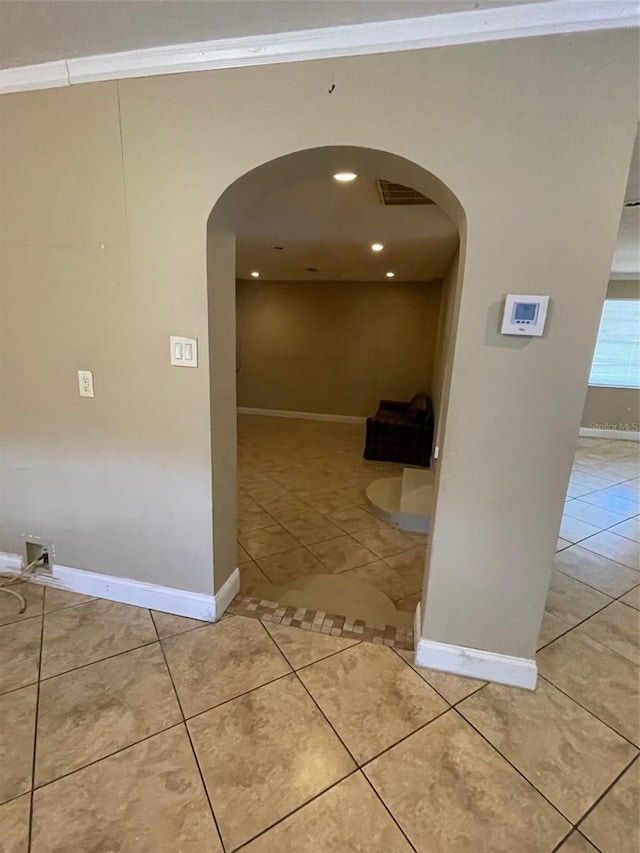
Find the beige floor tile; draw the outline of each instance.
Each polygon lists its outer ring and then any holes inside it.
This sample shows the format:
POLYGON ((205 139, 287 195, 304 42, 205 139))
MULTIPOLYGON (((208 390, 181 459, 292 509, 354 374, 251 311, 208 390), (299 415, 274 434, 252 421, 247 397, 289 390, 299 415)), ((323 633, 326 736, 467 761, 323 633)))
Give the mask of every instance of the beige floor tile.
POLYGON ((421 583, 403 575, 395 569, 388 565, 386 560, 378 560, 368 565, 358 567, 344 573, 345 577, 368 583, 379 590, 393 602, 398 602, 410 595, 421 592, 421 583))
POLYGON ((640 582, 640 575, 632 569, 589 550, 579 545, 575 545, 556 555, 555 565, 558 570, 604 593, 614 597, 619 596, 640 582))
POLYGON ((239 543, 237 543, 237 558, 238 566, 253 559, 251 557, 239 543))
POLYGON ((640 543, 634 541, 608 531, 604 531, 585 540, 581 543, 583 547, 635 570, 640 572, 640 543))
POLYGON ((280 496, 267 503, 268 511, 279 524, 317 516, 317 512, 308 504, 288 494, 285 496, 280 496))
POLYGON ((612 527, 609 531, 615 534, 632 540, 640 543, 640 516, 636 516, 612 527))
POLYGON ((422 587, 424 579, 426 564, 426 546, 422 546, 385 558, 385 562, 400 573, 416 582, 422 587))
POLYGON ((551 642, 569 630, 571 626, 563 620, 550 613, 545 610, 543 618, 537 645, 537 650, 551 642))
POLYGON ((452 709, 447 713, 367 765, 364 771, 419 853, 467 853, 471 851, 490 851, 494 853, 540 853, 553 850, 571 828, 566 820, 545 800, 452 709))
POLYGON ((640 782, 640 761, 636 760, 632 765, 580 825, 580 831, 603 853, 636 853, 640 847, 640 782))
POLYGON ((239 566, 240 582, 240 595, 251 596, 256 587, 270 582, 266 575, 260 569, 255 562, 251 561, 244 563, 239 566))
POLYGON ((136 647, 156 641, 157 637, 149 611, 141 608, 101 599, 96 599, 87 603, 46 614, 44 622, 41 677, 46 678, 136 647))
POLYGON ((37 693, 37 687, 33 685, 0 696, 0 769, 0 804, 30 790, 31 789, 37 693))
POLYGON ((36 785, 42 785, 180 722, 182 717, 160 646, 156 643, 75 670, 41 682, 37 732, 36 785))
POLYGON ((345 498, 351 504, 355 506, 364 507, 366 504, 366 486, 362 485, 355 485, 353 486, 347 486, 336 489, 336 493, 345 498))
POLYGON ((254 507, 243 507, 238 509, 238 517, 237 522, 238 530, 241 534, 250 532, 250 531, 266 527, 273 526, 275 522, 274 518, 265 510, 256 504, 254 507))
POLYGON ((560 528, 560 537, 573 543, 580 541, 599 532, 601 528, 595 525, 589 524, 566 515, 566 510, 562 517, 560 528))
POLYGON ((337 525, 345 532, 351 534, 365 530, 380 527, 381 523, 373 514, 358 506, 349 506, 346 508, 328 513, 327 516, 333 523, 337 525))
POLYGON ((34 796, 32 853, 92 852, 121 853, 223 853, 187 734, 183 726, 177 726, 37 790, 34 796))
POLYGON ((305 502, 319 512, 325 515, 333 512, 337 512, 341 510, 349 509, 353 506, 345 497, 334 492, 328 492, 306 498, 305 502))
POLYGON ((640 717, 638 710, 640 703, 640 669, 627 659, 605 647, 587 635, 574 630, 556 640, 537 654, 537 661, 540 674, 609 726, 636 744, 640 746, 640 717))
POLYGON ((333 539, 342 535, 343 533, 342 529, 331 522, 319 513, 314 513, 314 515, 282 523, 283 525, 294 538, 300 543, 304 545, 311 545, 333 539))
POLYGON ((574 626, 611 602, 611 598, 560 572, 553 571, 546 603, 546 611, 570 625, 574 626))
POLYGON ((575 519, 596 527, 600 530, 607 528, 619 523, 623 520, 619 515, 597 506, 588 503, 579 499, 570 501, 565 507, 564 514, 565 517, 575 519))
POLYGON ((396 529, 390 527, 361 531, 354 534, 354 538, 374 554, 381 558, 386 558, 402 552, 410 550, 416 547, 416 541, 410 536, 396 529))
POLYGON ((558 853, 598 853, 600 852, 588 842, 581 833, 575 830, 558 850, 558 853))
POLYGON ((14 595, 0 594, 0 626, 3 625, 25 620, 35 616, 41 615, 43 606, 44 592, 44 586, 31 583, 24 583, 11 584, 11 588, 22 595, 26 600, 26 608, 24 613, 19 613, 20 603, 14 595))
POLYGON ((295 627, 285 626, 273 623, 265 622, 264 626, 272 637, 291 666, 296 670, 357 644, 358 640, 347 639, 328 635, 295 627))
POLYGON ((640 585, 631 590, 625 595, 620 598, 620 602, 621 601, 634 608, 637 610, 640 610, 640 585))
POLYGON ((414 652, 397 649, 397 653, 431 686, 452 706, 485 685, 484 681, 463 677, 418 666, 414 662, 414 652))
POLYGON ((253 559, 257 559, 285 552, 299 547, 298 541, 280 525, 274 525, 238 535, 240 543, 253 559))
POLYGON ((575 825, 638 752, 633 746, 546 681, 541 678, 535 691, 518 690, 493 683, 457 705, 459 712, 548 799, 575 825))
POLYGON ((575 629, 580 633, 585 633, 608 648, 627 658, 640 667, 640 615, 637 611, 623 603, 613 602, 613 603, 580 625, 575 629))
POLYGON ((199 627, 209 624, 207 622, 168 613, 152 610, 151 613, 159 638, 161 639, 199 627))
POLYGON ((42 622, 42 618, 38 617, 0 627, 0 694, 38 681, 42 622))
POLYGON ((608 487, 615 483, 615 479, 608 478, 594 474, 589 474, 577 471, 571 473, 570 482, 580 486, 585 486, 591 491, 598 491, 608 487))
POLYGON ((26 794, 0 806, 0 840, 2 844, 2 853, 28 853, 30 803, 30 794, 26 794))
MULTIPOLYGON (((591 487, 579 484, 573 481, 573 473, 566 491, 567 496, 574 499, 582 497, 588 494, 592 491, 591 487)), ((574 473, 579 472, 575 468, 574 473)), ((580 473, 584 473, 581 470, 580 473)))
POLYGON ((395 604, 398 610, 413 613, 415 613, 418 604, 420 604, 422 596, 422 592, 420 591, 409 595, 402 599, 396 601, 395 604))
POLYGON ((206 710, 290 672, 290 668, 260 623, 255 620, 236 617, 166 639, 162 642, 171 674, 173 678, 184 713, 189 717, 206 710))
POLYGON ((637 503, 618 496, 605 491, 595 491, 581 496, 582 501, 598 506, 622 516, 626 519, 630 518, 638 514, 638 508, 637 503))
POLYGON ((339 573, 356 567, 375 562, 378 558, 369 550, 350 536, 340 536, 331 540, 310 546, 310 550, 323 564, 330 572, 339 573))
POLYGON ((291 675, 196 717, 187 723, 226 849, 234 849, 268 827, 353 770, 352 760, 295 676, 291 675))
POLYGON ((363 643, 300 671, 299 676, 322 710, 359 763, 366 761, 429 721, 447 708, 446 704, 428 684, 422 680, 387 647, 363 643))
POLYGON ((307 548, 298 547, 293 550, 277 555, 258 560, 258 566, 262 572, 271 583, 279 585, 284 585, 296 579, 326 573, 326 568, 307 548))
POLYGON ((59 589, 52 587, 46 587, 44 593, 44 612, 46 613, 83 603, 93 600, 93 596, 84 595, 59 589))
POLYGON ((340 853, 410 853, 412 849, 391 817, 360 772, 353 774, 242 849, 248 853, 340 853))

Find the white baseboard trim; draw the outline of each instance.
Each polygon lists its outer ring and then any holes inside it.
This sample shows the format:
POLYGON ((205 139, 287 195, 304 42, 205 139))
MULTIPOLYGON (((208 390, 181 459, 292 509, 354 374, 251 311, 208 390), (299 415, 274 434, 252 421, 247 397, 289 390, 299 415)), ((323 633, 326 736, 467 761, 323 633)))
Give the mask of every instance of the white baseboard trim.
POLYGON ((232 601, 240 591, 240 575, 239 570, 237 566, 230 576, 220 589, 214 596, 215 604, 215 615, 214 619, 219 619, 226 610, 232 601))
POLYGON ((265 409, 250 407, 237 407, 238 414, 266 416, 271 417, 287 418, 342 423, 353 423, 364 424, 366 421, 366 417, 340 415, 294 411, 265 409))
POLYGON ((518 687, 534 691, 537 681, 537 666, 534 659, 513 657, 483 650, 437 642, 421 638, 416 642, 415 665, 461 676, 518 687))
POLYGON ((640 431, 621 430, 610 428, 591 428, 581 427, 579 431, 579 437, 585 437, 604 438, 612 440, 619 440, 640 441, 640 431))
MULTIPOLYGON (((239 590, 240 576, 237 567, 215 596, 140 581, 97 573, 54 564, 50 573, 36 572, 28 577, 29 582, 77 593, 196 619, 203 621, 215 622, 221 617, 239 590)), ((9 574, 17 574, 23 566, 22 558, 18 555, 0 552, 0 571, 9 574)))
POLYGON ((10 574, 18 573, 25 566, 22 555, 5 552, 0 552, 0 572, 10 574))

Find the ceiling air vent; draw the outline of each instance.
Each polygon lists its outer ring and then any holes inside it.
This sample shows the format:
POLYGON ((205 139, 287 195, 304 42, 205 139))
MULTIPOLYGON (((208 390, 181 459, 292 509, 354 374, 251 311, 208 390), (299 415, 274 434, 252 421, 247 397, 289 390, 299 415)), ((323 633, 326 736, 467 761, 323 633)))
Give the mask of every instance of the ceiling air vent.
POLYGON ((433 200, 414 189, 401 184, 395 183, 378 178, 377 183, 382 203, 387 206, 402 205, 430 205, 434 204, 433 200))

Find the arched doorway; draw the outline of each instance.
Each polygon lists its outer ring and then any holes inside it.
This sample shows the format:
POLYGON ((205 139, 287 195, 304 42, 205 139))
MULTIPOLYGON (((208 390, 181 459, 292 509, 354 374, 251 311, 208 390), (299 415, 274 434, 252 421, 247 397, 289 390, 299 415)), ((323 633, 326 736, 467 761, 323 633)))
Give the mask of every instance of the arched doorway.
MULTIPOLYGON (((209 338, 210 379, 214 560, 214 586, 221 610, 234 596, 239 587, 236 535, 237 528, 236 327, 236 237, 241 234, 243 220, 285 186, 301 186, 320 175, 328 182, 336 171, 348 169, 357 173, 359 182, 368 182, 372 187, 378 179, 409 188, 433 201, 433 207, 456 235, 454 250, 437 273, 444 280, 437 325, 438 351, 430 387, 436 410, 435 457, 443 444, 449 379, 464 258, 466 231, 464 211, 456 196, 436 177, 417 164, 385 151, 349 146, 326 146, 288 154, 257 167, 234 181, 218 199, 208 220, 207 237, 209 338)), ((423 254, 426 259, 437 243, 429 244, 430 236, 427 228, 423 235, 423 254)), ((439 486, 437 464, 433 464, 435 495, 439 486)))

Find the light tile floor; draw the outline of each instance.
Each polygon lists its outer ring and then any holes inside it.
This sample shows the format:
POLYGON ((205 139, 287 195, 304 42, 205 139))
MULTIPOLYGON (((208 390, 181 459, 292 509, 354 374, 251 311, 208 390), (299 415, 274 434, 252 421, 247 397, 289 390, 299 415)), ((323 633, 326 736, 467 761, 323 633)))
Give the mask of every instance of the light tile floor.
MULTIPOLYGON (((28 612, 18 617, 12 601, 0 599, 0 850, 5 853, 217 853, 241 850, 251 853, 519 853, 636 853, 640 845, 640 741, 638 640, 640 580, 637 559, 639 517, 634 444, 580 440, 571 488, 581 493, 570 499, 617 516, 597 515, 579 506, 574 510, 607 525, 577 544, 566 544, 559 553, 540 643, 538 689, 532 693, 414 668, 411 653, 229 615, 213 625, 25 584, 28 612)), ((357 519, 362 486, 350 482, 320 499, 317 481, 313 509, 332 523, 357 519)), ((253 489, 277 511, 297 508, 266 479, 253 489)), ((314 424, 315 441, 298 443, 301 456, 318 453, 317 466, 333 470, 318 448, 322 433, 314 424)), ((313 490, 290 452, 300 504, 313 490)), ((350 426, 343 445, 349 456, 350 426)))

